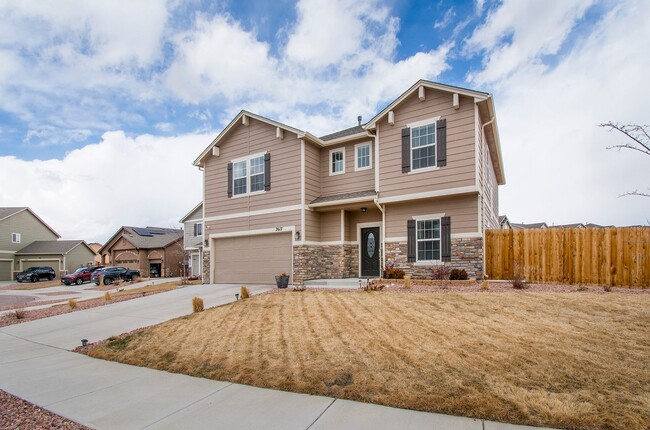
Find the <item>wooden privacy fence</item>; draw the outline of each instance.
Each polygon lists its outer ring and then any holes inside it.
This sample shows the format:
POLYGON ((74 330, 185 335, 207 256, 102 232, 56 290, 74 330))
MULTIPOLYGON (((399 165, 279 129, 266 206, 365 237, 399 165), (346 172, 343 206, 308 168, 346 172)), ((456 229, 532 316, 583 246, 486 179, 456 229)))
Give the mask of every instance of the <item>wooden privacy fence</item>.
POLYGON ((620 228, 559 228, 516 230, 487 230, 485 234, 485 262, 486 274, 489 279, 512 279, 516 268, 528 281, 576 284, 595 284, 642 288, 650 288, 650 227, 624 227, 620 228))

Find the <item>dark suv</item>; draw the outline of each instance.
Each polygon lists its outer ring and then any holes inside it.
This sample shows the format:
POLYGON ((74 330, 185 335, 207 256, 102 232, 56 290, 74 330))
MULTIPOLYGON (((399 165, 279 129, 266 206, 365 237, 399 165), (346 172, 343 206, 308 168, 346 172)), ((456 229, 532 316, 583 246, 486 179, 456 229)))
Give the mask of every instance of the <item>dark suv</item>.
POLYGON ((116 280, 121 279, 128 281, 134 281, 140 276, 140 272, 136 270, 127 269, 123 267, 111 266, 113 267, 107 267, 97 270, 92 273, 91 282, 93 282, 97 285, 100 285, 100 275, 105 276, 103 281, 104 285, 109 285, 116 280))
POLYGON ((74 272, 66 275, 61 278, 61 282, 67 285, 75 284, 80 285, 86 282, 90 282, 92 274, 96 270, 102 268, 99 266, 93 266, 89 267, 83 267, 78 269, 74 272))
POLYGON ((55 271, 50 267, 31 267, 21 272, 16 275, 16 281, 20 282, 27 281, 36 282, 42 279, 53 280, 56 276, 55 271))

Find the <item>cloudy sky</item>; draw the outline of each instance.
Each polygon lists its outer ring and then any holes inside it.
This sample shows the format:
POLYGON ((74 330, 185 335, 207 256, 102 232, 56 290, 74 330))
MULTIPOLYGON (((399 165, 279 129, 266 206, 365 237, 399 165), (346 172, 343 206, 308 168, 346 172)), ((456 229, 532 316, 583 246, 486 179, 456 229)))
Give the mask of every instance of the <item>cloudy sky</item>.
POLYGON ((613 1, 580 0, 370 1, 354 0, 248 1, 119 0, 101 1, 61 0, 54 2, 0 0, 0 206, 30 206, 65 238, 103 242, 122 225, 172 226, 201 199, 201 175, 190 163, 240 109, 250 110, 318 135, 355 125, 357 114, 368 119, 420 78, 494 93, 507 182, 500 190, 501 212, 515 222, 647 224, 650 217, 650 198, 618 196, 624 192, 650 188, 650 160, 637 153, 606 149, 626 140, 596 125, 608 121, 643 124, 650 123, 650 52, 650 2, 645 0, 613 1))

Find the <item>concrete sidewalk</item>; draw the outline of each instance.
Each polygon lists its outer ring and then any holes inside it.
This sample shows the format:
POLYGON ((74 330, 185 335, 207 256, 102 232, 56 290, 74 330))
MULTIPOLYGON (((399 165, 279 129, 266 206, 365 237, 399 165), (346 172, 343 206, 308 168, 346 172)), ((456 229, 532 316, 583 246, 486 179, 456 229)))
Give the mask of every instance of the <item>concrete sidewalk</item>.
MULTIPOLYGON (((11 326, 0 329, 0 388, 26 400, 79 423, 98 429, 174 429, 178 428, 207 429, 375 429, 417 429, 508 430, 532 428, 452 416, 412 411, 350 401, 259 388, 175 374, 95 359, 68 351, 80 344, 80 339, 98 340, 191 313, 191 297, 202 297, 207 307, 234 301, 240 285, 199 285, 142 298, 11 326)), ((250 292, 259 293, 275 287, 252 286, 250 292)))

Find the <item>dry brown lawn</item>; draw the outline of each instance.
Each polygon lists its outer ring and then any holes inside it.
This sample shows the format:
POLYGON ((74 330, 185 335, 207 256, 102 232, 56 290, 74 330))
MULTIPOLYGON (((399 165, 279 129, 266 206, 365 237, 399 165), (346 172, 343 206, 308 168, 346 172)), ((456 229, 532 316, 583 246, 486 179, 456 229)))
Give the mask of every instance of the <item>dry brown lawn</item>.
POLYGON ((197 376, 284 390, 331 396, 406 408, 524 424, 581 429, 603 428, 644 429, 650 426, 650 295, 567 293, 419 293, 326 291, 301 293, 293 292, 260 296, 171 321, 115 339, 89 352, 91 356, 197 376))

